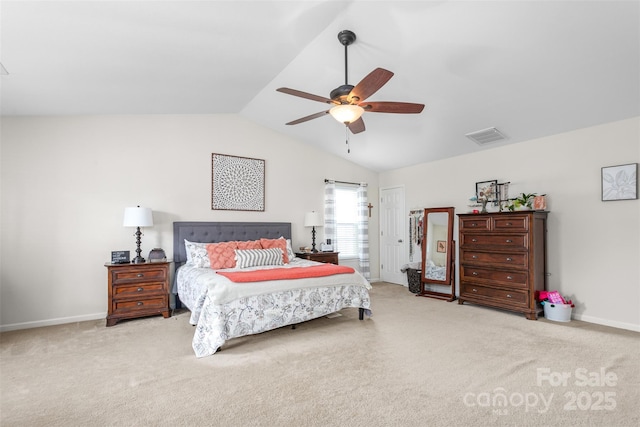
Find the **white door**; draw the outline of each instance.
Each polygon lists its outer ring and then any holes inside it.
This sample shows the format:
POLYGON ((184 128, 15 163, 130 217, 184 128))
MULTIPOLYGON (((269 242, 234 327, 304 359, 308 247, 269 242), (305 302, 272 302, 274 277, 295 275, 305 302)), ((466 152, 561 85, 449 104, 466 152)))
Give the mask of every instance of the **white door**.
POLYGON ((406 246, 405 239, 406 230, 405 223, 405 196, 403 187, 394 187, 396 188, 381 189, 380 212, 380 246, 381 250, 380 259, 381 264, 380 269, 381 280, 384 281, 399 284, 406 284, 406 275, 399 270, 405 262, 405 250, 406 246))

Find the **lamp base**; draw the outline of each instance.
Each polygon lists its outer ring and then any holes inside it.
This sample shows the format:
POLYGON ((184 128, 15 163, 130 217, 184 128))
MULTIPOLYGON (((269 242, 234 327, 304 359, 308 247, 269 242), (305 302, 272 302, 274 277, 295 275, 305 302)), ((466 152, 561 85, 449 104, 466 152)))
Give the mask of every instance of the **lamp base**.
POLYGON ((139 256, 137 256, 130 262, 133 264, 141 264, 146 262, 146 261, 143 257, 139 256))

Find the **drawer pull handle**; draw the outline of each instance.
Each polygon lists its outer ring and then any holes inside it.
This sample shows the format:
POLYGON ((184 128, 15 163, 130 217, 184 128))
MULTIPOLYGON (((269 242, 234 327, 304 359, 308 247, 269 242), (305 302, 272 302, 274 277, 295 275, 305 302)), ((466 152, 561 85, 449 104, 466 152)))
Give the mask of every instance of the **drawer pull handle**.
POLYGON ((144 289, 142 287, 138 287, 140 288, 137 288, 137 292, 142 292, 144 289))
POLYGON ((476 227, 478 225, 476 223, 472 223, 471 225, 472 227, 476 227))
POLYGON ((144 277, 144 274, 143 273, 139 273, 138 272, 137 277, 144 277))
POLYGON ((142 306, 144 303, 141 301, 137 302, 138 307, 139 306, 142 306))
POLYGON ((473 237, 472 242, 477 242, 477 240, 478 239, 474 238, 473 237))
POLYGON ((477 289, 473 288, 472 290, 473 292, 477 292, 477 289))
POLYGON ((510 257, 508 257, 507 256, 506 261, 512 261, 514 260, 510 257))
POLYGON ((513 224, 511 222, 507 222, 506 224, 507 226, 511 226, 513 224))
POLYGON ((513 280, 513 278, 514 277, 510 276, 505 277, 509 280, 513 280))
POLYGON ((513 297, 509 294, 507 294, 506 296, 507 298, 511 298, 513 297))
POLYGON ((472 259, 477 259, 478 258, 477 255, 472 255, 472 259))
POLYGON ((478 274, 478 273, 474 271, 473 273, 472 271, 472 275, 477 276, 478 274))
POLYGON ((510 239, 506 239, 506 243, 511 243, 514 242, 510 239))

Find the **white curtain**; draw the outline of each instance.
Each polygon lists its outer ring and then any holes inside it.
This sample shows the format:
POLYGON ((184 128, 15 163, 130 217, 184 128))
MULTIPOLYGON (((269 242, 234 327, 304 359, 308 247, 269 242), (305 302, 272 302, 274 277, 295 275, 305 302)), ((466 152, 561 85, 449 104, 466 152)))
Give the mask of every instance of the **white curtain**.
POLYGON ((357 189, 358 209, 358 246, 359 264, 360 270, 363 276, 368 279, 370 278, 369 247, 368 234, 368 212, 367 185, 366 183, 361 183, 357 189))
POLYGON ((324 215, 324 235, 325 239, 330 239, 335 249, 337 243, 336 238, 335 206, 335 182, 333 181, 325 180, 325 192, 324 215))

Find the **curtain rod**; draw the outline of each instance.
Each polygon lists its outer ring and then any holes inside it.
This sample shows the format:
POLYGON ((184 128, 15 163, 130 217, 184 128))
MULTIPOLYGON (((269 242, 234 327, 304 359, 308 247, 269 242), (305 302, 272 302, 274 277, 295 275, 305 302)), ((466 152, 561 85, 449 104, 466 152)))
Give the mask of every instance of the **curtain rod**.
POLYGON ((326 183, 331 182, 343 184, 356 185, 363 185, 367 186, 369 184, 365 183, 358 183, 342 181, 326 179, 323 181, 326 183))

